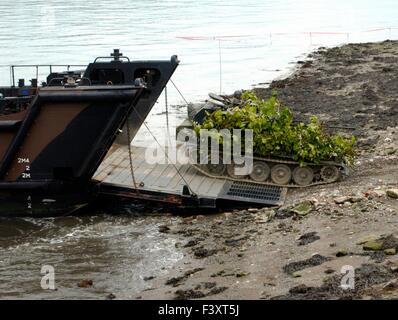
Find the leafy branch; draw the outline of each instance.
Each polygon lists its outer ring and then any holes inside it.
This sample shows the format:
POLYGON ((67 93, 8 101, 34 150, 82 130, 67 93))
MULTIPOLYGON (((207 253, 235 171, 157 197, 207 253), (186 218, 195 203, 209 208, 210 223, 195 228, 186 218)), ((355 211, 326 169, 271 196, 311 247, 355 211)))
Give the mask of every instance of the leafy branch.
MULTIPOLYGON (((219 130, 224 129, 253 129, 254 142, 254 153, 259 156, 267 157, 271 156, 284 158, 289 157, 303 165, 307 163, 319 163, 322 161, 337 161, 352 164, 355 156, 355 152, 354 148, 356 141, 356 137, 345 138, 339 134, 333 135, 326 134, 324 129, 317 117, 312 116, 308 124, 301 123, 297 124, 293 124, 293 116, 291 111, 281 103, 275 92, 268 100, 259 99, 252 91, 245 91, 242 96, 242 103, 240 107, 235 107, 226 111, 218 110, 212 113, 207 113, 205 121, 200 125, 195 123, 195 130, 197 135, 201 129, 215 129, 219 130)), ((224 142, 220 139, 220 143, 224 142)))

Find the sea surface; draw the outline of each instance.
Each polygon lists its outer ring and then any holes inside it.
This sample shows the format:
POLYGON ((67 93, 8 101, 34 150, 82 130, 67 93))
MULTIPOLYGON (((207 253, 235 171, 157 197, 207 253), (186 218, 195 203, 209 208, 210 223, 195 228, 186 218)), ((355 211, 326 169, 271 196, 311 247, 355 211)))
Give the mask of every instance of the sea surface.
MULTIPOLYGON (((166 114, 165 95, 161 96, 147 120, 149 129, 158 136, 166 130, 167 116, 170 124, 170 133, 186 116, 186 102, 199 102, 205 100, 209 92, 229 94, 238 89, 246 89, 256 86, 266 86, 269 82, 290 72, 296 62, 318 47, 339 45, 349 42, 379 41, 398 38, 398 3, 394 0, 337 0, 333 1, 319 0, 248 0, 244 1, 230 0, 135 0, 106 1, 102 0, 0 0, 0 85, 10 85, 10 65, 62 64, 73 65, 86 65, 97 57, 109 55, 115 47, 132 59, 168 59, 176 53, 182 62, 172 79, 180 94, 172 83, 168 85, 168 114, 166 114)), ((106 294, 113 293, 119 298, 133 298, 149 284, 143 279, 150 274, 167 272, 182 256, 173 242, 158 232, 159 225, 176 218, 168 215, 143 215, 141 207, 132 206, 111 212, 93 211, 83 216, 41 219, 0 219, 0 299, 19 298, 23 299, 44 298, 105 298, 106 294), (55 268, 57 291, 47 291, 40 288, 41 269, 46 264, 55 268), (95 284, 91 289, 78 288, 76 283, 83 279, 93 279, 95 284)), ((152 140, 147 128, 142 128, 132 143, 146 146, 152 140)), ((36 68, 17 68, 16 78, 35 79, 36 68)), ((48 70, 40 67, 39 79, 43 81, 48 70)))

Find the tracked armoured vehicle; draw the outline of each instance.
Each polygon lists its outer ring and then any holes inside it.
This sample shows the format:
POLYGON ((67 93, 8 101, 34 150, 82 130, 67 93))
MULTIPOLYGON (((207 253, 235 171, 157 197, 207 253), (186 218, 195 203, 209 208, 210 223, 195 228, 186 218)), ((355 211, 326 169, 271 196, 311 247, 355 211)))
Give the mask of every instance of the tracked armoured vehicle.
MULTIPOLYGON (((317 164, 313 163, 307 163, 304 167, 298 162, 288 157, 262 157, 257 155, 254 149, 253 164, 253 168, 250 174, 244 175, 237 175, 235 169, 241 165, 232 163, 226 164, 221 161, 217 164, 207 163, 209 164, 194 164, 195 168, 203 174, 210 177, 217 178, 221 178, 234 181, 245 181, 261 185, 267 185, 294 188, 312 186, 333 183, 339 181, 343 176, 348 175, 348 169, 345 163, 332 161, 323 161, 317 164)), ((188 106, 188 114, 189 122, 182 125, 186 129, 190 124, 193 129, 192 121, 201 125, 204 121, 207 113, 211 113, 217 110, 222 110, 226 112, 234 107, 242 105, 241 96, 242 92, 238 91, 231 96, 222 96, 215 94, 209 94, 210 99, 204 104, 192 104, 188 106)), ((221 159, 222 154, 218 155, 221 159)))

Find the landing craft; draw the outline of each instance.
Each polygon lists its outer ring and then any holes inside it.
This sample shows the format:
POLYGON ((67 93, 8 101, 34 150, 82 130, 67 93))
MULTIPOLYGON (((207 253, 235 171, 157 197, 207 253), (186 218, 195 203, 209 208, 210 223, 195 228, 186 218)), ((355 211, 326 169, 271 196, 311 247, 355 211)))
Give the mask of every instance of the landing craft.
POLYGON ((14 71, 19 66, 11 66, 12 86, 0 88, 0 215, 47 215, 68 214, 90 203, 95 196, 95 182, 91 179, 128 119, 132 128, 129 138, 133 138, 179 64, 176 55, 167 61, 131 61, 117 50, 110 57, 99 57, 84 70, 58 72, 50 72, 45 83, 38 85, 37 79, 33 79, 28 87, 21 78, 16 86, 14 71))

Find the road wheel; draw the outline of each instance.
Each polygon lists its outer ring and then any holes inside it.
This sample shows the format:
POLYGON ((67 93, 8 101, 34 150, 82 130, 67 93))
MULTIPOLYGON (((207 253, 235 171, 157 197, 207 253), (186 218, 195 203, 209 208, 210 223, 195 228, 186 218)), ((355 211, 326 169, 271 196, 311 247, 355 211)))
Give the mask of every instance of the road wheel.
POLYGON ((274 183, 280 185, 286 185, 290 182, 292 175, 291 169, 286 165, 282 164, 278 164, 278 165, 273 166, 271 170, 271 178, 274 183))

